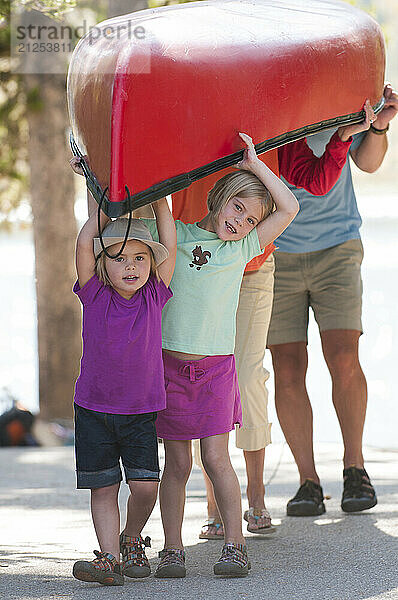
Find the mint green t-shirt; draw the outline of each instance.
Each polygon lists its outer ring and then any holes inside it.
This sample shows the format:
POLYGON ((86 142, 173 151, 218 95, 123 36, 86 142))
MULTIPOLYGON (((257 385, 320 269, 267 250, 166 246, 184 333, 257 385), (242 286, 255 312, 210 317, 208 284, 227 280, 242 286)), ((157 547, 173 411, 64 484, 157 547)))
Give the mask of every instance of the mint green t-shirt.
MULTIPOLYGON (((177 256, 175 269, 170 285, 174 295, 167 303, 162 312, 162 326, 163 348, 186 353, 208 355, 225 355, 234 353, 236 323, 236 315, 242 278, 247 262, 261 253, 257 230, 253 229, 246 237, 238 241, 223 241, 214 233, 206 231, 195 224, 186 224, 176 220, 177 238, 177 256)), ((152 219, 144 219, 154 239, 158 240, 156 221, 152 219)))

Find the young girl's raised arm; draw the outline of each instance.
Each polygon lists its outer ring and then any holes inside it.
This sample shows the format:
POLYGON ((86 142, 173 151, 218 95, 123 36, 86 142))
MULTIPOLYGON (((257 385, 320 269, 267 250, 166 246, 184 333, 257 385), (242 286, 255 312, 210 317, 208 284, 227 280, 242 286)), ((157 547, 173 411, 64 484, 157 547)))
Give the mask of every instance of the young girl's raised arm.
POLYGON ((252 139, 246 134, 240 132, 240 136, 247 146, 242 160, 236 166, 241 169, 249 170, 256 175, 269 191, 272 196, 276 209, 273 213, 262 221, 257 226, 257 231, 261 249, 270 243, 283 232, 296 215, 299 209, 299 205, 294 195, 280 179, 257 157, 252 139))
MULTIPOLYGON (((93 239, 98 236, 98 220, 95 200, 91 196, 87 190, 87 200, 89 217, 78 234, 76 246, 76 267, 79 285, 81 289, 94 274, 95 270, 95 265, 94 244, 93 239)), ((70 160, 70 165, 75 172, 82 175, 83 173, 79 165, 80 159, 75 157, 70 160)), ((110 219, 101 211, 100 221, 102 230, 110 219)))
POLYGON ((163 244, 167 249, 169 253, 168 258, 158 266, 159 274, 166 286, 169 286, 173 274, 176 257, 177 243, 175 223, 169 208, 166 198, 162 198, 151 205, 155 214, 157 227, 159 236, 159 242, 163 244))

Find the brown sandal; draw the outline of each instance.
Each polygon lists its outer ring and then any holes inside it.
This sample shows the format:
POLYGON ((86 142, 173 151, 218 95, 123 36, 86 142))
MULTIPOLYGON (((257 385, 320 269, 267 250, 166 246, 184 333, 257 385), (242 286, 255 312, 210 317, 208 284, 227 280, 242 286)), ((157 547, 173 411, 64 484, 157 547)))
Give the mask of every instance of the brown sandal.
POLYGON ((273 533, 277 530, 272 525, 271 520, 271 516, 266 508, 262 509, 257 509, 252 507, 245 511, 243 516, 244 520, 248 522, 247 531, 256 534, 266 534, 273 533), (249 519, 254 519, 256 525, 260 519, 264 519, 266 524, 262 527, 254 527, 250 525, 249 519))
POLYGON ((224 539, 224 533, 223 526, 222 522, 218 521, 217 518, 209 518, 206 522, 202 527, 199 535, 199 539, 215 540, 219 540, 224 539), (215 528, 215 533, 210 533, 211 528, 215 528))

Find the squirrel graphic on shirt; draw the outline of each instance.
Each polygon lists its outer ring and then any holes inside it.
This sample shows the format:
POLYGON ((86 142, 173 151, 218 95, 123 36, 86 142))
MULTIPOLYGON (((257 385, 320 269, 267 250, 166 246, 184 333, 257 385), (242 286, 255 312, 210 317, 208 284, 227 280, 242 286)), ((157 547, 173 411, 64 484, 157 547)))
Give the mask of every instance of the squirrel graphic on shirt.
POLYGON ((211 253, 208 251, 203 251, 201 246, 196 246, 192 251, 193 259, 189 266, 192 267, 196 266, 196 270, 200 270, 202 266, 208 263, 208 259, 211 258, 211 253))

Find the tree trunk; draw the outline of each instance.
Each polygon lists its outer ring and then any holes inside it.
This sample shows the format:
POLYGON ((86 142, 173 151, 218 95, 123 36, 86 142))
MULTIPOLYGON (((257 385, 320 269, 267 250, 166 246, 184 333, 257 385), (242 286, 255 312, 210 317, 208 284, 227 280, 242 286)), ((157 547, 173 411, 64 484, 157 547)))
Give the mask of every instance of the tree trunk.
POLYGON ((30 182, 35 247, 39 366, 39 392, 41 416, 47 420, 71 418, 74 387, 81 352, 80 329, 81 314, 79 304, 71 289, 75 278, 74 257, 74 248, 76 236, 76 223, 74 213, 74 175, 68 164, 70 156, 66 137, 68 125, 65 97, 65 77, 61 75, 40 74, 24 76, 28 97, 36 97, 35 108, 28 109, 30 182))

